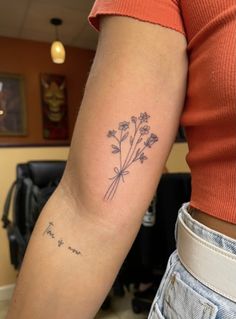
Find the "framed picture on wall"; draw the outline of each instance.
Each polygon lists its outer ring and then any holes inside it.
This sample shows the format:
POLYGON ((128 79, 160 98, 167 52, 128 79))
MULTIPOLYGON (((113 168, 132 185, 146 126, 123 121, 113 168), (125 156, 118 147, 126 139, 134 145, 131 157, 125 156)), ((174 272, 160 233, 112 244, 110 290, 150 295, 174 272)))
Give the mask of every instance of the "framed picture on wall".
POLYGON ((45 139, 60 140, 64 140, 68 139, 68 115, 67 94, 66 81, 65 76, 61 75, 47 74, 40 74, 41 97, 41 101, 43 116, 43 136, 45 139))
POLYGON ((25 103, 24 84, 24 80, 21 75, 0 73, 0 136, 19 136, 26 135, 27 132, 26 127, 26 110, 25 103))

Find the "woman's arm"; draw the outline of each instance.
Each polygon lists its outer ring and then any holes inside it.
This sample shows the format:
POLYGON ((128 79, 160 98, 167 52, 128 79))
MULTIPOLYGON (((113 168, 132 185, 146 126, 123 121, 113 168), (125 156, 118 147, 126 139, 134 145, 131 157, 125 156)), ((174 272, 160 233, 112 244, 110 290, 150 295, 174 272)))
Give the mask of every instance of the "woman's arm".
POLYGON ((141 224, 143 215, 152 198, 175 137, 185 97, 187 70, 186 43, 184 36, 175 31, 159 26, 124 17, 104 17, 101 22, 101 34, 95 59, 88 81, 74 132, 68 163, 61 183, 43 210, 34 230, 20 273, 10 309, 7 319, 40 319, 44 318, 67 319, 90 319, 94 317, 109 290, 122 263, 129 250, 141 224))

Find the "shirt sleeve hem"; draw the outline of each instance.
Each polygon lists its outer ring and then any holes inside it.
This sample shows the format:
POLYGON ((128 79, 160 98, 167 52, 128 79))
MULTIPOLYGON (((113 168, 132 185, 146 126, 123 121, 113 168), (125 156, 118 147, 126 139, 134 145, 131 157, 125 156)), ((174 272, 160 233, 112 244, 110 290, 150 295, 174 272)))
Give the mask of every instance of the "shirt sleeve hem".
POLYGON ((185 32, 181 16, 178 8, 160 4, 156 2, 156 0, 149 1, 147 2, 142 0, 142 2, 136 1, 122 2, 124 1, 117 1, 105 3, 101 0, 98 0, 93 7, 88 19, 90 24, 99 32, 99 20, 100 16, 104 15, 108 15, 123 16, 134 18, 141 21, 160 25, 164 27, 172 29, 186 35, 185 32))

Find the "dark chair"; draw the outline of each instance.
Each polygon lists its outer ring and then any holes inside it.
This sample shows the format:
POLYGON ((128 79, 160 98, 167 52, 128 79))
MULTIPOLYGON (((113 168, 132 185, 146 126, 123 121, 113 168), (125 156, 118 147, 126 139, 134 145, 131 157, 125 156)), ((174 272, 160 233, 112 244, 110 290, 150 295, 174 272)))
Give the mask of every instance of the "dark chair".
POLYGON ((18 164, 16 168, 16 179, 9 191, 5 202, 3 216, 2 215, 3 226, 7 231, 9 241, 11 262, 16 269, 19 269, 22 262, 23 258, 29 239, 38 216, 43 206, 55 189, 63 174, 66 162, 64 161, 31 161, 27 163, 18 164), (11 202, 12 204, 12 220, 9 219, 9 212, 11 202))

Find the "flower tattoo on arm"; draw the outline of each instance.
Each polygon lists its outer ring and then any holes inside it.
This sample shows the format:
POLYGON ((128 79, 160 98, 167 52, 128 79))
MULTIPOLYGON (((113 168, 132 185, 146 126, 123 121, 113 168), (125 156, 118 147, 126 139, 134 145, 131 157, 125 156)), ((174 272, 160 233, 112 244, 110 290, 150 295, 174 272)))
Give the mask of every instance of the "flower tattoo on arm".
POLYGON ((107 134, 108 138, 114 139, 114 144, 111 145, 113 155, 114 154, 119 154, 119 165, 114 168, 115 175, 108 179, 112 180, 104 196, 104 200, 112 200, 116 193, 118 187, 121 181, 124 183, 125 181, 125 176, 129 174, 129 170, 130 166, 139 161, 142 165, 148 158, 143 152, 150 148, 158 141, 158 136, 150 132, 150 127, 148 123, 150 116, 145 112, 140 114, 138 117, 134 116, 131 117, 129 122, 127 121, 120 122, 118 126, 118 130, 109 130, 107 134), (130 144, 126 148, 126 153, 125 155, 122 146, 123 143, 130 144))

